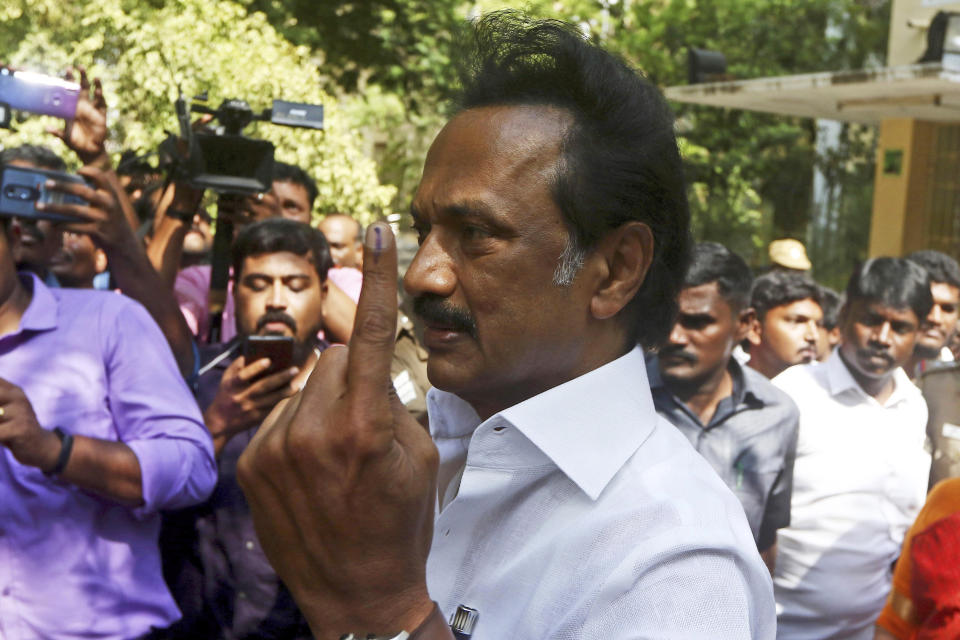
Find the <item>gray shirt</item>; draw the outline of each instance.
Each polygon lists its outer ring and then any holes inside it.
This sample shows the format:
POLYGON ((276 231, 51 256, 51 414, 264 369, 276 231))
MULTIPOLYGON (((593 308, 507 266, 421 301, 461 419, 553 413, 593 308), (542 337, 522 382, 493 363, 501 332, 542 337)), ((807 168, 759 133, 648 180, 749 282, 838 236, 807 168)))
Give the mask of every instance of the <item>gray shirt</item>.
POLYGON ((760 551, 768 548, 776 541, 776 530, 789 525, 793 470, 797 444, 799 411, 792 400, 762 375, 752 369, 740 366, 732 357, 728 366, 733 380, 733 393, 719 403, 708 425, 703 425, 698 416, 670 392, 660 374, 658 358, 653 354, 647 358, 647 372, 657 412, 684 434, 694 447, 711 465, 741 502, 760 551))

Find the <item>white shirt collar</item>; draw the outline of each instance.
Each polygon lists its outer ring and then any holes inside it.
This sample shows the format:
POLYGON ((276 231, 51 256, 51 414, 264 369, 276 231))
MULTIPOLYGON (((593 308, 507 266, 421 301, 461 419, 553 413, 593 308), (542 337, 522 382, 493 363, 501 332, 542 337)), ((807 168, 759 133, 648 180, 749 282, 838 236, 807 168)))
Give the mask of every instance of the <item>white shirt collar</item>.
MULTIPOLYGON (((657 418, 647 379, 643 351, 638 347, 625 355, 577 378, 555 387, 504 410, 486 421, 507 421, 528 439, 592 499, 596 500, 614 476, 652 432, 657 418)), ((428 395, 431 431, 436 439, 465 436, 480 427, 480 419, 469 404, 452 394, 432 388, 428 395)))
MULTIPOLYGON (((826 369, 827 378, 830 394, 836 396, 851 389, 868 398, 872 398, 862 388, 852 375, 840 355, 840 349, 838 348, 833 351, 828 359, 823 365, 826 369)), ((894 390, 883 406, 892 406, 908 398, 915 389, 902 367, 898 367, 893 374, 894 390)))

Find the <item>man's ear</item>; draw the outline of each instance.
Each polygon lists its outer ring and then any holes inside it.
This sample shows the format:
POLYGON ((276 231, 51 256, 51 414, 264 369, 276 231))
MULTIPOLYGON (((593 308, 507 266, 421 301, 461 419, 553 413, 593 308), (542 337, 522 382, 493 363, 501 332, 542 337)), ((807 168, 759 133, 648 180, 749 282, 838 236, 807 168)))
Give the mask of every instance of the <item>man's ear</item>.
POLYGON ((592 315, 598 319, 607 319, 613 317, 629 304, 643 284, 653 259, 654 243, 653 233, 647 224, 639 222, 629 222, 608 233, 599 243, 588 259, 598 267, 596 272, 598 276, 590 308, 592 315))
POLYGON ((736 341, 738 344, 745 339, 749 339, 751 333, 755 331, 755 326, 758 324, 755 309, 748 307, 739 312, 737 319, 736 341))
POLYGON ((753 313, 752 321, 745 337, 749 341, 751 345, 756 346, 760 344, 762 340, 762 324, 754 309, 750 309, 753 313))

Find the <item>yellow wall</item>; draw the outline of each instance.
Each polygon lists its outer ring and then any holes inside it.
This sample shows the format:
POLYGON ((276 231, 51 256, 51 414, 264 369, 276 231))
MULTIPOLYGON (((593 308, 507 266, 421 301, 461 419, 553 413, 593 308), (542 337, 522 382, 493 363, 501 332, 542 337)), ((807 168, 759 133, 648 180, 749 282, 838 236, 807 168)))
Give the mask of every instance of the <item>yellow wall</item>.
POLYGON ((936 128, 936 124, 910 119, 889 119, 883 121, 880 129, 869 246, 869 256, 900 256, 916 249, 927 248, 927 209, 928 185, 933 162, 932 149, 936 128), (888 172, 886 160, 888 152, 902 152, 899 174, 888 172))
POLYGON ((926 48, 926 30, 909 26, 909 20, 929 20, 939 11, 955 11, 960 12, 960 2, 947 2, 940 0, 893 0, 891 15, 887 61, 888 66, 912 64, 922 55, 926 48))

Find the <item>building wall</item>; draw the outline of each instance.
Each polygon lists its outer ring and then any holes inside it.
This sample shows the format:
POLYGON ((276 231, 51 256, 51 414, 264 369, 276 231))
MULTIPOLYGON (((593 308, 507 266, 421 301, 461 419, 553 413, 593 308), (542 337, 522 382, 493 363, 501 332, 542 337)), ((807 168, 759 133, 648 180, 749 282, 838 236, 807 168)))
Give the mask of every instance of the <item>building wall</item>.
POLYGON ((960 11, 960 2, 943 0, 893 0, 890 25, 887 62, 888 66, 911 64, 917 61, 926 49, 926 29, 910 25, 910 21, 928 21, 939 11, 960 11))

